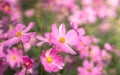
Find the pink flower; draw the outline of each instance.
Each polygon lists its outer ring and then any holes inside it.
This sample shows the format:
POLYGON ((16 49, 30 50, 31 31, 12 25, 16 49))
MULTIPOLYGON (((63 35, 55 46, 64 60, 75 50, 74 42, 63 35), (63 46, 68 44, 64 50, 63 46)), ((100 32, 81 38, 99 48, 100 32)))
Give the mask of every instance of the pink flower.
POLYGON ((72 23, 74 25, 81 25, 86 22, 85 14, 86 15, 83 11, 82 11, 78 9, 77 9, 73 11, 72 15, 70 15, 68 19, 70 23, 72 23))
POLYGON ((10 38, 8 41, 9 44, 13 44, 12 45, 17 43, 21 41, 24 43, 25 43, 29 42, 30 38, 32 35, 31 34, 33 33, 27 33, 34 25, 33 21, 32 23, 31 21, 30 24, 25 28, 26 27, 22 24, 17 24, 17 26, 15 28, 11 29, 7 32, 8 36, 8 38, 10 38))
POLYGON ((96 62, 101 63, 101 51, 99 47, 100 46, 91 46, 90 49, 90 54, 89 55, 92 61, 96 62))
POLYGON ((29 69, 32 67, 33 63, 32 59, 31 59, 28 57, 23 57, 23 63, 26 68, 29 69))
POLYGON ((16 75, 24 75, 28 74, 33 75, 38 75, 38 71, 36 69, 39 65, 40 64, 33 62, 35 63, 33 63, 31 68, 27 68, 26 70, 26 67, 22 67, 22 69, 20 70, 16 70, 18 71, 14 74, 16 75))
POLYGON ((75 0, 55 0, 55 3, 60 6, 63 6, 68 8, 72 8, 75 4, 75 0))
POLYGON ((95 2, 92 0, 81 0, 83 6, 84 4, 84 6, 87 5, 85 6, 93 4, 95 2))
POLYGON ((110 24, 108 22, 104 22, 99 26, 101 27, 99 27, 101 32, 105 33, 106 32, 110 29, 110 24))
POLYGON ((79 50, 78 50, 80 58, 82 58, 83 59, 88 57, 89 55, 89 50, 87 45, 86 47, 82 48, 79 50))
POLYGON ((23 53, 22 50, 18 50, 17 48, 13 48, 12 50, 8 50, 8 54, 6 56, 6 60, 7 62, 10 66, 12 68, 20 67, 20 65, 22 62, 22 57, 23 53))
POLYGON ((51 49, 47 51, 43 51, 43 52, 40 57, 40 62, 41 60, 43 67, 44 65, 44 69, 48 72, 55 72, 61 69, 63 69, 64 65, 62 56, 58 55, 57 56, 58 50, 56 48, 52 48, 54 49, 51 49))
POLYGON ((9 3, 7 2, 0 2, 1 3, 0 8, 0 10, 4 12, 5 13, 9 14, 10 12, 10 8, 11 8, 9 3))
POLYGON ((104 46, 105 49, 109 51, 111 51, 113 49, 111 45, 109 43, 105 43, 104 46))
POLYGON ((110 54, 110 52, 109 54, 106 50, 102 50, 101 53, 101 57, 103 61, 103 63, 107 64, 111 62, 110 61, 112 57, 110 54))
POLYGON ((74 55, 75 54, 77 53, 69 46, 73 46, 77 44, 76 43, 78 35, 75 30, 70 29, 72 30, 70 30, 66 33, 65 25, 63 24, 62 23, 59 27, 59 30, 57 29, 56 24, 53 24, 52 27, 52 33, 50 35, 50 39, 51 43, 52 43, 56 46, 60 48, 60 50, 66 53, 69 53, 74 55))
POLYGON ((28 17, 33 17, 35 13, 35 10, 33 9, 29 9, 25 11, 25 16, 28 17))
POLYGON ((94 8, 90 7, 87 7, 83 8, 83 9, 85 16, 86 20, 90 23, 95 23, 97 19, 96 18, 96 13, 94 8))
POLYGON ((101 75, 101 73, 102 67, 98 65, 94 66, 94 62, 93 61, 89 62, 86 60, 83 62, 83 67, 78 67, 78 73, 79 71, 78 75, 101 75))

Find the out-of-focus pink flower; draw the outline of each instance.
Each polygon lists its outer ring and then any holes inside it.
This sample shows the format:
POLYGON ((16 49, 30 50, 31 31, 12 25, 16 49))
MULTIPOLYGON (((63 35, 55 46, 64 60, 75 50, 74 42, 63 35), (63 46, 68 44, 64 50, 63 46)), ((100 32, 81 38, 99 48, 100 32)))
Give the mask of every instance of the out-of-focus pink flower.
POLYGON ((12 4, 18 4, 18 1, 20 0, 3 0, 12 4))
POLYGON ((25 43, 29 42, 30 38, 32 35, 31 34, 33 33, 26 33, 34 26, 34 22, 30 22, 30 24, 25 28, 26 27, 22 24, 17 24, 17 26, 12 29, 11 29, 7 32, 8 36, 8 38, 10 38, 8 41, 9 44, 13 44, 12 45, 17 43, 21 41, 24 43, 25 43))
POLYGON ((115 8, 117 8, 119 6, 120 2, 119 0, 110 0, 112 1, 107 0, 107 4, 112 7, 115 8))
POLYGON ((87 22, 91 23, 95 23, 97 19, 96 18, 96 13, 94 8, 90 7, 87 7, 83 8, 83 10, 85 14, 85 19, 86 17, 87 22))
POLYGON ((94 2, 94 0, 81 0, 83 6, 87 6, 93 4, 94 2))
POLYGON ((18 50, 17 48, 13 48, 12 50, 8 50, 8 54, 6 56, 6 60, 8 64, 9 64, 11 68, 16 68, 20 67, 20 65, 22 62, 22 57, 23 53, 22 50, 18 50))
POLYGON ((84 11, 77 9, 78 10, 74 10, 72 14, 73 15, 70 15, 68 19, 71 24, 74 25, 81 25, 86 22, 85 14, 84 11))
POLYGON ((78 49, 79 55, 79 57, 83 59, 88 57, 89 55, 89 49, 86 45, 86 47, 84 47, 79 50, 78 49))
POLYGON ((21 13, 20 9, 21 11, 20 6, 15 6, 17 7, 13 6, 11 8, 10 16, 12 21, 17 21, 21 20, 22 15, 21 17, 21 13))
POLYGON ((33 17, 35 13, 35 10, 33 9, 29 9, 25 11, 25 16, 28 17, 33 17))
POLYGON ((104 46, 105 49, 109 51, 111 51, 113 49, 111 45, 109 43, 105 43, 104 46))
POLYGON ((55 72, 61 69, 63 69, 64 65, 62 56, 60 55, 56 55, 58 54, 58 50, 55 48, 45 51, 44 50, 40 57, 40 62, 41 60, 43 67, 44 65, 44 69, 48 72, 55 72))
POLYGON ((63 6, 68 8, 72 8, 75 4, 75 0, 55 0, 55 4, 59 6, 63 6))
POLYGON ((23 66, 21 70, 17 70, 15 74, 16 75, 24 75, 28 74, 33 75, 38 75, 38 70, 35 69, 40 65, 38 63, 34 62, 33 63, 31 68, 29 68, 25 69, 27 68, 23 66))
POLYGON ((103 4, 101 5, 100 5, 95 8, 96 10, 95 9, 96 15, 100 18, 105 18, 107 15, 106 11, 107 13, 107 7, 103 4))
POLYGON ((83 62, 83 67, 78 67, 78 73, 79 71, 78 75, 101 75, 102 66, 97 65, 95 66, 94 67, 94 62, 93 61, 89 62, 86 60, 83 62))
POLYGON ((8 14, 10 13, 10 8, 11 8, 9 3, 7 2, 0 2, 1 3, 0 8, 1 11, 8 14))
POLYGON ((70 64, 74 62, 74 58, 72 58, 68 55, 66 55, 64 59, 66 63, 70 63, 70 64))
POLYGON ((97 38, 93 36, 88 36, 88 37, 92 44, 93 43, 98 43, 100 40, 97 38))
POLYGON ((66 52, 64 53, 76 54, 76 53, 69 45, 73 46, 77 44, 77 41, 76 43, 78 36, 78 35, 75 30, 70 29, 72 30, 70 30, 66 33, 65 25, 63 24, 62 23, 59 27, 59 30, 57 29, 56 24, 53 24, 52 27, 52 33, 50 35, 50 40, 55 46, 59 47, 61 51, 66 52), (71 35, 72 33, 72 37, 71 35))
POLYGON ((110 28, 110 24, 106 22, 104 22, 100 25, 99 29, 100 27, 100 31, 104 32, 103 33, 107 32, 110 28))
POLYGON ((86 36, 79 36, 78 40, 77 41, 76 48, 79 50, 83 49, 88 46, 91 42, 91 40, 86 36))
POLYGON ((33 63, 32 59, 31 59, 28 57, 23 57, 23 63, 26 68, 27 69, 33 68, 32 67, 33 63))
POLYGON ((110 18, 115 18, 117 16, 116 9, 112 8, 108 8, 107 11, 107 17, 110 18))
POLYGON ((101 53, 101 57, 103 61, 103 63, 107 64, 111 62, 110 61, 112 57, 106 50, 102 50, 101 53))
POLYGON ((91 46, 90 49, 91 47, 90 52, 89 58, 90 57, 92 61, 96 62, 101 63, 101 51, 99 47, 100 46, 91 46))

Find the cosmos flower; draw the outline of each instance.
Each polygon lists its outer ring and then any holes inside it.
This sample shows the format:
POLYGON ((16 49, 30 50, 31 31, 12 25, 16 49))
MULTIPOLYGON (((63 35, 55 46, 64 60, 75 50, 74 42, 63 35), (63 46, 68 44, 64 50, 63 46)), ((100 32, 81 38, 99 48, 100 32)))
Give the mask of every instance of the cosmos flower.
POLYGON ((66 53, 69 53, 74 55, 75 54, 77 53, 69 46, 73 46, 77 44, 76 43, 78 35, 75 30, 70 29, 72 30, 70 30, 66 33, 65 25, 63 24, 60 25, 58 30, 55 23, 54 25, 53 23, 52 28, 52 33, 50 35, 50 39, 51 43, 52 43, 59 48, 60 48, 60 50, 66 53))
POLYGON ((94 62, 93 61, 89 62, 86 60, 83 62, 83 67, 78 67, 78 73, 79 71, 78 75, 101 75, 101 71, 102 67, 98 65, 94 66, 94 62))
POLYGON ((9 39, 8 41, 8 45, 9 44, 13 45, 21 41, 24 43, 25 43, 29 42, 30 38, 32 35, 31 34, 33 33, 26 33, 34 26, 34 22, 30 22, 30 24, 25 28, 26 27, 22 24, 17 24, 16 27, 15 27, 12 29, 8 30, 7 34, 9 39))
POLYGON ((57 48, 52 48, 52 49, 45 51, 43 51, 40 57, 40 60, 42 64, 43 65, 45 70, 48 72, 56 72, 61 69, 63 69, 64 65, 62 56, 60 55, 58 55, 58 50, 55 49, 57 48))
POLYGON ((23 53, 22 50, 18 50, 17 48, 13 48, 12 50, 8 50, 8 54, 6 56, 6 60, 8 64, 9 64, 11 68, 15 68, 20 67, 20 65, 22 62, 22 57, 23 53))

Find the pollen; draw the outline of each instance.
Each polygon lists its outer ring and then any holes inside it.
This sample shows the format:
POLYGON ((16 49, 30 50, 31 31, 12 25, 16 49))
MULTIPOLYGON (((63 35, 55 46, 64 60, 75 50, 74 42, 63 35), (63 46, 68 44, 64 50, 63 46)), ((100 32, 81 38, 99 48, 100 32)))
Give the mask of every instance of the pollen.
POLYGON ((50 63, 54 60, 50 57, 47 57, 46 60, 49 64, 50 63))
POLYGON ((90 51, 90 56, 93 57, 94 57, 95 53, 94 51, 90 51))
POLYGON ((4 8, 5 11, 8 11, 9 10, 9 6, 7 4, 4 8))
POLYGON ((88 72, 92 72, 92 69, 90 68, 87 69, 88 72))
POLYGON ((58 40, 62 43, 65 43, 65 39, 66 38, 62 37, 58 40))
POLYGON ((17 58, 17 56, 15 55, 11 57, 13 58, 11 59, 16 60, 17 58))
POLYGON ((22 36, 22 32, 17 32, 16 35, 18 37, 22 36))

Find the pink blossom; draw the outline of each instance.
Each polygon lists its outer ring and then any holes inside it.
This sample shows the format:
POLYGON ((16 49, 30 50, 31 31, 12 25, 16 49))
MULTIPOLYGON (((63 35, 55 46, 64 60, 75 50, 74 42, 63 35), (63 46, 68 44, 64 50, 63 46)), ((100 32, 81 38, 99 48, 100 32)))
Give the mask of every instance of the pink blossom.
POLYGON ((61 69, 63 69, 64 65, 62 56, 60 55, 56 55, 58 54, 58 50, 55 49, 57 48, 55 48, 45 51, 43 51, 40 57, 40 60, 42 64, 44 67, 44 69, 48 72, 56 72, 61 69))
POLYGON ((34 25, 33 21, 32 23, 31 21, 30 24, 25 28, 26 27, 22 24, 17 24, 17 26, 12 29, 11 29, 7 32, 8 36, 10 39, 8 41, 9 44, 13 44, 12 45, 17 43, 21 41, 24 43, 30 42, 29 41, 32 33, 27 33, 34 25))
POLYGON ((56 24, 53 24, 52 27, 52 33, 50 35, 50 40, 55 46, 59 47, 61 51, 66 52, 64 53, 76 54, 76 52, 69 46, 71 45, 72 46, 76 45, 76 43, 78 35, 76 32, 77 31, 71 30, 73 29, 70 30, 66 33, 65 25, 63 24, 62 23, 59 27, 59 30, 57 29, 56 24), (71 35, 72 33, 72 37, 71 35))
POLYGON ((0 10, 7 14, 11 13, 10 12, 10 8, 11 8, 9 3, 7 2, 0 2, 1 3, 0 8, 0 10))
POLYGON ((105 43, 104 46, 105 49, 109 51, 111 51, 113 49, 111 45, 109 43, 105 43))
POLYGON ((100 46, 91 46, 90 48, 90 52, 89 57, 90 57, 92 61, 96 62, 101 63, 101 51, 99 47, 100 46))
POLYGON ((106 50, 102 50, 101 53, 101 57, 103 61, 103 63, 107 64, 111 62, 110 61, 112 57, 106 50))
POLYGON ((99 26, 101 27, 99 27, 101 32, 105 33, 106 32, 110 29, 110 24, 108 22, 104 22, 99 26))
POLYGON ((35 10, 33 9, 29 9, 25 11, 25 16, 28 17, 33 17, 35 13, 35 10))
POLYGON ((94 3, 94 0, 81 0, 83 6, 85 6, 90 5, 94 3))
POLYGON ((88 57, 89 55, 89 49, 86 45, 86 47, 84 47, 79 50, 78 49, 79 57, 83 59, 88 57))
POLYGON ((6 60, 8 64, 9 64, 11 68, 16 68, 20 67, 20 65, 22 62, 22 57, 23 53, 22 50, 18 50, 17 48, 13 48, 12 50, 8 50, 8 55, 7 53, 6 60))
POLYGON ((119 6, 120 2, 119 0, 110 0, 112 1, 107 0, 107 4, 111 5, 110 6, 115 8, 119 6))
POLYGON ((102 67, 98 65, 94 66, 94 62, 93 61, 89 62, 86 60, 83 62, 83 67, 78 67, 78 73, 79 71, 78 75, 101 75, 101 73, 102 67))

